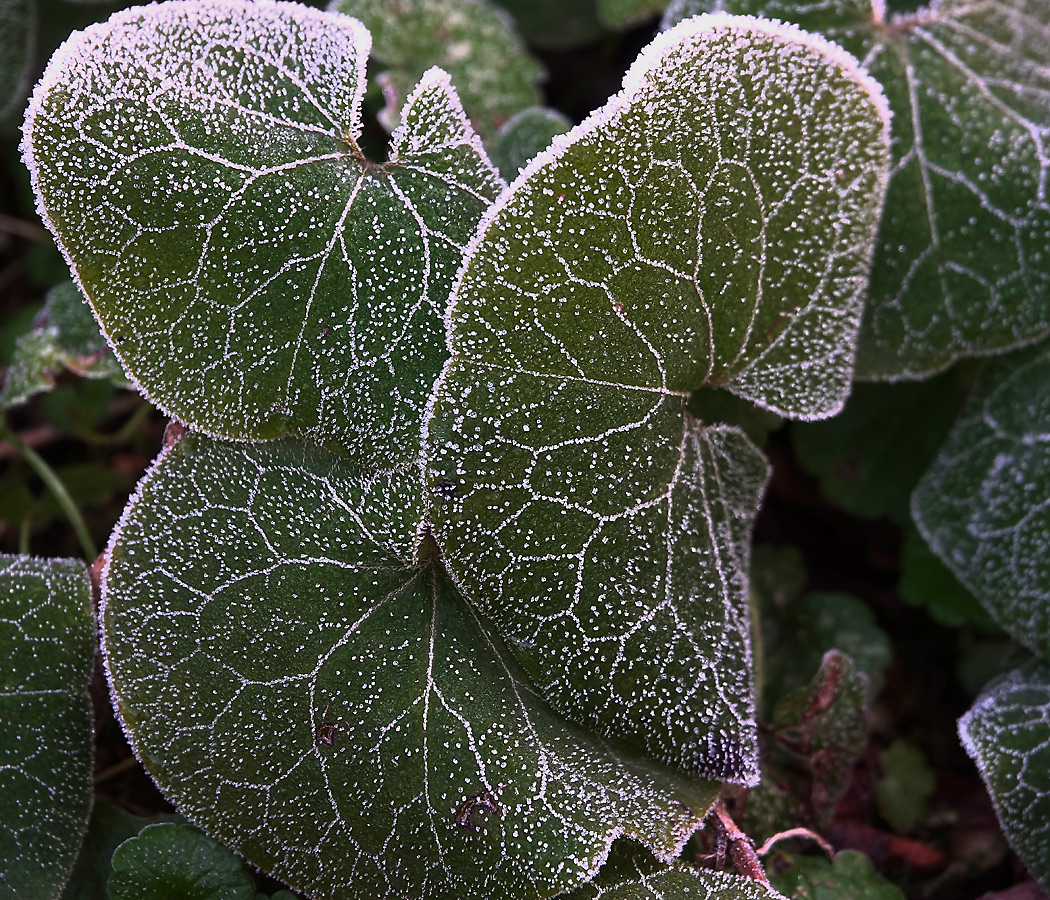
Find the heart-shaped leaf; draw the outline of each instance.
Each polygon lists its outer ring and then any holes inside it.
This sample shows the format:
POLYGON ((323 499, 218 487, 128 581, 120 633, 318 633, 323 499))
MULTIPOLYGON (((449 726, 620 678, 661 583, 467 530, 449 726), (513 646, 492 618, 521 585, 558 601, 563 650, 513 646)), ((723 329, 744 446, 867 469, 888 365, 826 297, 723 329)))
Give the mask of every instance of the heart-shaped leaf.
POLYGON ((1050 659, 1050 492, 1050 346, 1042 345, 986 366, 940 453, 913 493, 912 508, 915 521, 926 542, 1000 625, 1017 640, 1050 659))
POLYGON ((30 105, 23 146, 45 220, 54 231, 119 358, 154 403, 205 432, 236 438, 272 438, 294 431, 385 469, 409 463, 418 457, 421 415, 446 354, 442 314, 464 244, 501 184, 472 132, 444 73, 430 70, 412 94, 386 164, 368 163, 357 146, 369 35, 356 20, 295 5, 192 0, 131 9, 70 38, 51 61, 30 105))
POLYGON ((916 13, 890 14, 882 0, 857 0, 816 4, 801 0, 724 0, 718 8, 790 21, 831 38, 856 55, 885 90, 893 112, 893 166, 858 351, 858 373, 865 378, 918 377, 945 368, 957 358, 988 353, 1034 340, 1050 330, 1050 206, 1045 192, 1050 163, 1045 146, 1050 122, 1050 4, 1028 0, 994 0, 986 3, 952 0, 932 3, 916 13))
POLYGON ((379 118, 390 130, 397 124, 406 95, 425 70, 436 65, 447 71, 475 128, 488 139, 514 114, 541 101, 536 85, 543 73, 542 67, 529 55, 507 14, 487 0, 353 0, 332 0, 328 9, 359 19, 373 35, 373 60, 391 68, 381 75, 387 106, 379 118))
POLYGON ((116 707, 138 756, 181 812, 259 866, 301 890, 324 897, 541 897, 577 886, 596 871, 619 834, 634 836, 666 861, 701 822, 717 792, 614 748, 554 715, 488 628, 431 561, 434 543, 421 537, 422 502, 418 473, 369 474, 322 451, 287 442, 233 446, 190 433, 166 451, 143 481, 111 545, 104 586, 103 635, 116 707))
POLYGON ((1046 890, 1050 888, 1050 664, 1039 662, 1013 671, 988 687, 959 722, 960 738, 981 772, 1008 840, 1046 890))
POLYGON ((91 702, 88 693, 95 657, 95 624, 88 573, 82 563, 72 560, 45 560, 1 555, 0 560, 0 645, 5 649, 0 671, 0 812, 0 893, 12 897, 56 897, 72 871, 86 831, 93 797, 92 775, 93 755, 91 702))
POLYGON ((451 332, 453 357, 442 376, 427 433, 431 486, 438 499, 434 530, 454 578, 484 608, 559 711, 702 777, 750 781, 757 778, 746 583, 751 525, 767 475, 764 457, 737 429, 705 428, 685 412, 689 392, 703 384, 722 385, 769 408, 804 417, 825 416, 840 406, 848 386, 862 291, 885 173, 886 127, 876 89, 843 54, 795 30, 753 20, 710 16, 666 33, 644 51, 609 104, 531 163, 485 218, 454 294, 451 332))

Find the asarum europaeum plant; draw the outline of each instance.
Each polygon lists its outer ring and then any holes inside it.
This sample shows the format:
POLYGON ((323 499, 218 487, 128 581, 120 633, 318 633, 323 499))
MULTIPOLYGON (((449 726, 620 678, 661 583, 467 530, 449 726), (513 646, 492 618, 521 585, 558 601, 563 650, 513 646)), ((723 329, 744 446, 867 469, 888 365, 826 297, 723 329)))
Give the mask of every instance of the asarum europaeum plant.
POLYGON ((112 537, 102 578, 102 641, 114 706, 141 762, 181 813, 254 864, 314 897, 542 897, 573 889, 595 877, 616 838, 633 837, 666 865, 614 885, 588 885, 589 896, 773 897, 769 889, 729 876, 667 867, 703 821, 722 783, 755 784, 758 768, 747 580, 752 525, 768 474, 764 457, 739 428, 697 421, 685 406, 698 387, 722 388, 783 416, 811 420, 836 413, 847 397, 889 164, 888 111, 879 86, 844 51, 793 26, 719 14, 688 19, 658 37, 627 72, 620 94, 530 162, 508 187, 494 170, 445 72, 430 68, 406 96, 385 162, 367 160, 359 145, 370 33, 354 18, 290 4, 192 0, 126 10, 72 38, 56 53, 29 105, 23 147, 41 209, 125 371, 150 400, 182 422, 136 491, 112 537))

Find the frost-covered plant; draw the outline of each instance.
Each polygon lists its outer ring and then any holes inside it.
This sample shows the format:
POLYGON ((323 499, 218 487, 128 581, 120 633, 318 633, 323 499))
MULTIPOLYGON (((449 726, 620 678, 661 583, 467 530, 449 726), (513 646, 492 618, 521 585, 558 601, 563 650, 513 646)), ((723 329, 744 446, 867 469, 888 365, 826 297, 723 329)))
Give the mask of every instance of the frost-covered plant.
MULTIPOLYGON (((431 33, 382 34, 391 143, 386 161, 366 159, 360 135, 370 32, 340 9, 375 18, 382 5, 342 0, 323 13, 287 4, 191 1, 126 11, 70 40, 53 59, 30 105, 23 146, 41 208, 124 371, 149 399, 180 421, 113 532, 102 576, 102 640, 113 702, 138 757, 174 804, 216 840, 311 896, 545 896, 576 889, 583 896, 769 896, 767 889, 673 863, 724 784, 759 780, 747 579, 752 525, 767 478, 765 458, 741 429, 704 416, 716 390, 783 417, 814 421, 839 412, 851 387, 858 344, 862 374, 891 379, 931 372, 958 358, 1030 343, 1046 334, 1045 67, 1044 6, 947 2, 915 16, 892 18, 880 7, 734 4, 823 31, 863 59, 885 91, 846 52, 794 26, 721 13, 682 20, 641 52, 617 96, 503 183, 477 133, 499 146, 502 120, 534 100, 535 70, 523 65, 501 106, 483 81, 417 65, 431 33), (874 258, 871 303, 862 304, 874 258)), ((1045 345, 988 366, 912 504, 921 534, 1008 631, 1046 658, 1047 369, 1045 345)), ((1036 876, 1047 879, 1047 666, 1035 662, 993 686, 961 723, 964 744, 982 767, 1006 829, 1036 876)), ((812 731, 786 703, 773 724, 800 745, 833 739, 852 754, 862 727, 847 714, 842 738, 812 731)), ((479 56, 450 23, 447 65, 479 56)), ((144 834, 139 854, 165 839, 197 841, 182 825, 144 834)), ((602 16, 627 19, 648 5, 603 3, 602 16)), ((425 24, 451 5, 406 2, 425 24)), ((821 672, 851 672, 849 660, 827 656, 821 672)))

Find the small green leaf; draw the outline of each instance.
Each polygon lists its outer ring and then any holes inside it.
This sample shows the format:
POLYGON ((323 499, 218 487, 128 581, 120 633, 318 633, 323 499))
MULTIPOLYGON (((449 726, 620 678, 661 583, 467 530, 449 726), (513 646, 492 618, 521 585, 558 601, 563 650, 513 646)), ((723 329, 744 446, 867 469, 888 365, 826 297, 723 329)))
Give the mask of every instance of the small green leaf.
POLYGON ((106 896, 106 887, 112 868, 111 863, 114 851, 123 842, 137 835, 147 825, 165 822, 184 823, 184 819, 176 814, 161 813, 147 818, 134 815, 120 807, 103 799, 96 799, 93 807, 86 837, 75 867, 67 885, 61 896, 61 900, 99 900, 106 896))
POLYGON ((166 451, 143 481, 111 545, 104 587, 103 630, 116 709, 144 766, 183 813, 254 864, 313 896, 540 898, 575 887, 597 870, 615 836, 630 834, 669 861, 702 821, 717 792, 613 747, 554 715, 488 627, 433 564, 433 540, 423 538, 419 472, 377 474, 296 443, 225 444, 190 433, 166 451))
POLYGON ((929 800, 936 788, 936 776, 927 764, 924 756, 919 748, 901 739, 897 739, 879 755, 881 774, 876 784, 876 796, 879 812, 896 833, 909 833, 926 819, 929 800))
POLYGON ((622 28, 645 20, 663 12, 669 0, 598 0, 598 10, 599 16, 603 23, 612 28, 622 28))
POLYGON ((1040 662, 1017 669, 990 685, 959 722, 959 733, 966 750, 977 765, 988 789, 1007 838, 1033 875, 1045 889, 1050 889, 1050 664, 1040 662))
POLYGON ((1019 641, 1044 657, 1050 657, 1050 513, 1046 500, 1050 487, 1050 348, 1047 344, 987 365, 943 448, 913 494, 913 518, 930 547, 985 607, 997 623, 1019 641))
POLYGON ((0 555, 0 645, 4 650, 0 671, 0 812, 0 893, 13 897, 56 897, 69 877, 85 836, 93 797, 92 774, 93 757, 92 714, 88 688, 95 664, 95 626, 90 584, 84 564, 73 560, 45 560, 0 555))
POLYGON ((0 120, 7 118, 23 104, 33 61, 33 51, 35 46, 38 14, 35 0, 0 0, 0 120))
POLYGON ((514 114, 541 101, 537 86, 544 69, 528 53, 506 13, 488 0, 333 0, 327 9, 359 19, 372 34, 374 60, 391 68, 382 75, 388 106, 379 118, 390 131, 397 125, 407 93, 427 69, 435 65, 447 71, 476 130, 488 139, 514 114))
POLYGON ((162 823, 147 826, 135 837, 128 839, 117 848, 112 857, 112 872, 107 885, 109 900, 256 900, 254 883, 244 860, 191 825, 162 823))
POLYGON ((497 132, 492 153, 492 159, 505 181, 513 181, 530 160, 548 147, 555 136, 567 132, 572 126, 571 121, 559 111, 544 107, 530 107, 511 117, 497 132))
POLYGON ((883 87, 893 111, 893 165, 858 351, 859 376, 880 379, 917 378, 945 368, 958 358, 986 354, 1033 341, 1050 331, 1050 209, 1045 194, 1048 166, 1044 135, 1050 124, 1050 5, 1032 0, 993 0, 987 3, 947 0, 895 15, 882 0, 847 0, 815 4, 806 0, 718 0, 722 9, 786 20, 827 36, 855 55, 883 87))
POLYGON ((848 387, 853 338, 884 172, 885 128, 876 90, 841 53, 794 30, 756 21, 714 17, 665 33, 644 51, 609 104, 532 162, 489 212, 470 249, 452 306, 452 359, 442 375, 428 428, 429 478, 435 496, 434 529, 452 574, 497 626, 557 708, 568 716, 702 777, 750 781, 756 777, 746 576, 751 527, 766 475, 765 459, 740 431, 698 424, 684 409, 690 392, 704 384, 720 384, 767 407, 807 417, 826 415, 839 406, 848 387))
POLYGON ((822 857, 779 855, 771 869, 770 879, 773 885, 790 900, 905 900, 902 892, 878 873, 868 858, 858 851, 846 850, 838 853, 831 862, 822 857))
POLYGON ((391 138, 391 161, 379 167, 365 160, 357 146, 369 34, 352 19, 295 5, 193 0, 131 9, 74 36, 56 53, 33 97, 22 144, 45 219, 62 245, 118 356, 152 402, 203 431, 240 439, 270 438, 294 432, 387 469, 418 459, 422 413, 446 354, 443 314, 463 247, 501 184, 467 122, 446 74, 428 71, 410 98, 404 124, 391 138))
POLYGON ((49 291, 46 304, 34 323, 32 330, 19 339, 0 393, 0 410, 23 403, 34 394, 51 389, 57 372, 63 367, 85 378, 105 378, 120 386, 127 386, 127 380, 81 294, 73 283, 68 281, 49 291))

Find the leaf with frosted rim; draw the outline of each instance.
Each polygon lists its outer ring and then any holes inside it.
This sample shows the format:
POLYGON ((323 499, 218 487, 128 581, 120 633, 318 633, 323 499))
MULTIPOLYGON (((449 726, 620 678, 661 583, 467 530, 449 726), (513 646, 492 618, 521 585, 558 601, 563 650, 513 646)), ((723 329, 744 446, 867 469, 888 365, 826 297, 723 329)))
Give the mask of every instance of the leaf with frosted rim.
POLYGON ((553 714, 483 621, 427 559, 431 542, 420 541, 422 510, 417 472, 363 475, 353 464, 292 442, 228 445, 190 433, 163 454, 142 482, 112 541, 104 581, 103 634, 116 708, 139 758, 180 812, 257 865, 311 895, 330 897, 542 897, 574 887, 598 870, 614 837, 632 835, 669 860, 702 821, 719 786, 694 782, 613 747, 553 714))
POLYGON ((0 0, 0 121, 14 113, 24 101, 31 67, 33 63, 33 50, 35 43, 38 13, 35 0, 0 0))
POLYGON ((88 573, 80 561, 0 555, 0 645, 5 649, 0 669, 0 808, 0 893, 13 897, 56 896, 71 873, 86 831, 92 803, 93 719, 88 687, 95 667, 95 624, 88 573))
POLYGON ((757 777, 746 582, 751 525, 767 475, 764 457, 739 430, 703 427, 685 412, 690 390, 719 383, 768 407, 812 418, 838 408, 849 383, 853 340, 886 161, 885 126, 875 87, 841 53, 794 30, 756 21, 711 16, 666 33, 640 55, 619 96, 531 163, 488 214, 468 252, 451 313, 452 359, 442 375, 427 433, 436 535, 455 579, 486 611, 558 709, 575 720, 631 742, 653 756, 705 777, 750 781, 757 777))
POLYGON ((554 137, 570 130, 572 123, 566 116, 557 110, 545 107, 530 107, 514 115, 499 130, 494 140, 491 155, 493 161, 503 177, 509 181, 514 179, 529 161, 549 146, 554 137))
POLYGON ((467 123, 446 74, 431 69, 410 97, 404 124, 391 138, 390 163, 369 164, 357 147, 369 34, 354 20, 290 4, 190 1, 129 9, 70 38, 52 59, 29 107, 23 146, 44 219, 57 237, 118 356, 152 402, 204 432, 241 439, 274 438, 292 431, 383 468, 407 464, 418 457, 422 412, 447 353, 442 316, 463 248, 501 183, 467 123))
POLYGON ((33 329, 18 339, 10 366, 7 370, 0 393, 0 409, 23 403, 36 393, 49 390, 54 386, 56 374, 64 368, 86 378, 107 378, 117 385, 126 386, 127 380, 76 285, 66 281, 52 289, 48 294, 46 305, 34 323, 33 329))
POLYGON ((914 520, 930 547, 1003 628, 1016 639, 1044 657, 1050 657, 1050 401, 1050 345, 1042 345, 987 365, 939 454, 914 491, 912 502, 914 520))
POLYGON ((886 379, 922 376, 944 368, 960 357, 988 354, 1037 339, 1050 331, 1050 206, 1046 191, 1050 160, 1046 147, 1050 118, 1050 6, 1041 0, 943 0, 915 13, 886 16, 883 3, 864 0, 820 4, 801 0, 718 0, 724 9, 792 21, 809 30, 824 34, 858 57, 884 89, 893 111, 893 165, 858 350, 859 376, 886 379))
POLYGON ((1032 874, 1046 889, 1050 889, 1050 664, 1039 662, 1014 670, 988 687, 959 722, 960 737, 965 748, 978 767, 991 796, 1005 834, 1032 874))
POLYGON ((359 19, 373 35, 373 60, 391 68, 381 76, 388 103, 379 118, 387 129, 396 127, 407 92, 426 69, 436 65, 447 71, 475 128, 488 139, 514 114, 541 101, 537 85, 544 73, 540 64, 529 54, 506 11, 485 0, 347 0, 332 0, 327 9, 359 19))
POLYGON ((244 859, 191 825, 161 823, 146 826, 135 836, 122 843, 113 853, 111 874, 107 883, 108 900, 252 900, 257 898, 254 882, 244 859))

